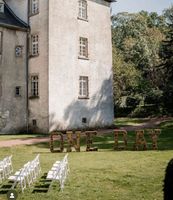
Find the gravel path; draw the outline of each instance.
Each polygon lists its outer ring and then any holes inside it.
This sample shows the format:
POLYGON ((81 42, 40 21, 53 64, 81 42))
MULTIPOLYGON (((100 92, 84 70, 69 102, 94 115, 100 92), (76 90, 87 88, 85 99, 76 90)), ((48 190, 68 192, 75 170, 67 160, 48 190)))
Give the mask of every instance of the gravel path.
POLYGON ((49 137, 45 138, 45 137, 43 138, 39 137, 41 138, 37 138, 23 139, 16 139, 10 140, 0 141, 0 147, 8 147, 20 145, 28 145, 44 142, 49 142, 49 137))

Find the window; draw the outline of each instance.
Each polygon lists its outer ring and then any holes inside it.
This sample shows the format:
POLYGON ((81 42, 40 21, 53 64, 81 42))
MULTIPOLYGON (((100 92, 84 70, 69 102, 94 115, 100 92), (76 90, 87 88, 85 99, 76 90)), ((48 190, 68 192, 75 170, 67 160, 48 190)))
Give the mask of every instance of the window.
POLYGON ((82 123, 85 124, 87 123, 87 118, 85 117, 82 118, 82 123))
POLYGON ((35 76, 31 76, 31 96, 34 97, 38 97, 39 95, 39 79, 38 75, 33 75, 35 76))
POLYGON ((82 58, 80 57, 84 58, 88 58, 88 39, 86 38, 80 37, 80 44, 79 57, 82 58))
POLYGON ((88 77, 86 76, 80 76, 79 79, 79 98, 88 98, 89 94, 88 93, 88 77))
POLYGON ((22 55, 22 46, 16 46, 15 51, 16 58, 17 57, 21 57, 22 55))
POLYGON ((32 56, 37 56, 39 53, 39 39, 38 35, 32 35, 31 38, 31 52, 32 56))
POLYGON ((37 120, 35 119, 32 120, 32 125, 35 126, 37 126, 37 120))
POLYGON ((0 13, 4 13, 4 3, 0 3, 0 13))
POLYGON ((21 96, 21 87, 20 86, 16 86, 15 91, 15 96, 21 96))
POLYGON ((33 15, 38 14, 39 10, 39 0, 30 0, 30 14, 33 15))
POLYGON ((87 20, 87 1, 85 0, 79 0, 79 14, 78 15, 79 19, 82 19, 87 20))
POLYGON ((2 51, 3 39, 3 35, 1 31, 0 34, 0 55, 2 55, 2 51))

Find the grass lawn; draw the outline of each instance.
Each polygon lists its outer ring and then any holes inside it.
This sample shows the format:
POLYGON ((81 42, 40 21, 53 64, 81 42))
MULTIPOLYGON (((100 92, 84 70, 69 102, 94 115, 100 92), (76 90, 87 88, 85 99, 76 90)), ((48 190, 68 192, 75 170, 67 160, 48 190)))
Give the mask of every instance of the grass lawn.
MULTIPOLYGON (((21 200, 68 200, 130 200, 134 199, 139 200, 163 200, 163 194, 162 189, 165 169, 169 160, 173 157, 173 129, 169 128, 164 128, 159 140, 159 151, 155 151, 151 150, 151 143, 150 138, 147 138, 149 151, 131 151, 134 140, 134 132, 129 132, 128 137, 128 151, 113 151, 113 134, 108 134, 104 137, 103 135, 95 137, 93 146, 98 146, 99 150, 98 152, 85 152, 86 147, 83 140, 80 154, 76 152, 69 153, 69 157, 70 173, 65 185, 65 188, 63 192, 59 191, 59 183, 52 183, 52 185, 45 181, 45 175, 55 161, 61 159, 66 153, 50 153, 48 143, 43 143, 26 146, 20 146, 8 148, 0 148, 0 160, 5 156, 12 154, 13 156, 13 161, 14 171, 15 171, 22 167, 28 160, 32 160, 39 152, 40 154, 42 172, 41 176, 32 188, 28 189, 22 194, 19 188, 17 188, 19 195, 18 199, 21 200)), ((0 200, 5 200, 7 199, 5 194, 10 186, 10 182, 6 181, 0 186, 0 200)))
POLYGON ((114 124, 118 127, 130 125, 135 125, 136 126, 141 124, 142 123, 146 122, 150 120, 149 118, 116 118, 114 122, 114 124))
POLYGON ((32 134, 28 135, 24 134, 20 134, 16 135, 0 135, 0 141, 8 140, 17 139, 27 139, 32 138, 35 137, 33 138, 38 137, 44 137, 47 135, 43 134, 32 134))

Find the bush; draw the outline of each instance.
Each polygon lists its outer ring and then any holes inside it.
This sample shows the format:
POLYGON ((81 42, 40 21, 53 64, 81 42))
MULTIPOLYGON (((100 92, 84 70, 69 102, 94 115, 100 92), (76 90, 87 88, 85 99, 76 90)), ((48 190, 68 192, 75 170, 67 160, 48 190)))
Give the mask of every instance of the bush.
POLYGON ((132 107, 115 107, 114 110, 114 116, 117 117, 126 117, 135 109, 132 107))

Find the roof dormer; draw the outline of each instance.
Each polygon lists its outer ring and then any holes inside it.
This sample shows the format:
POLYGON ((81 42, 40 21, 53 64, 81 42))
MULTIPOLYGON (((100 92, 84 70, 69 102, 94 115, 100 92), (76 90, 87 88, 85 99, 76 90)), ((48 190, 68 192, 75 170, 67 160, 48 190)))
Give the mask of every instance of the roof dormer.
POLYGON ((0 13, 4 13, 4 2, 1 0, 0 1, 0 13))

